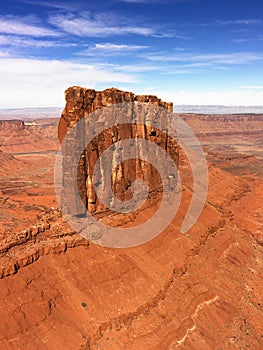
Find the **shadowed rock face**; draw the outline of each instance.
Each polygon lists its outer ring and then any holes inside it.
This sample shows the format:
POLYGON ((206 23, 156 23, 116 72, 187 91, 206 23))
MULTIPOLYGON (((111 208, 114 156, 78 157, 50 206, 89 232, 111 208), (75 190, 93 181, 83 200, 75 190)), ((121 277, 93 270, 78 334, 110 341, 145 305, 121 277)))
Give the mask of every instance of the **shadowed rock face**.
MULTIPOLYGON (((71 130, 70 142, 64 142, 62 149, 63 155, 64 187, 73 177, 72 167, 78 167, 78 188, 82 201, 89 212, 96 212, 105 210, 104 206, 99 201, 95 192, 92 176, 97 162, 104 151, 118 142, 129 139, 144 139, 155 143, 167 152, 173 160, 176 166, 178 165, 178 143, 174 139, 174 135, 170 134, 170 120, 173 109, 173 104, 162 101, 155 96, 145 95, 136 95, 113 88, 102 91, 97 91, 74 86, 67 89, 65 93, 66 105, 62 113, 58 128, 58 136, 61 143, 67 133, 71 130), (105 107, 122 105, 125 110, 125 124, 121 124, 117 121, 115 125, 109 127, 109 109, 105 107), (85 132, 89 129, 94 129, 94 136, 89 144, 85 144, 85 132), (78 146, 74 140, 82 144, 82 156, 74 160, 78 146), (155 128, 151 125, 155 117, 161 121, 162 128, 155 128), (96 123, 91 125, 88 121, 92 119, 91 113, 96 119, 96 123), (99 132, 94 128, 98 125, 102 126, 104 130, 99 132), (151 112, 154 106, 158 112, 158 116, 151 112), (86 120, 83 124, 77 122, 86 120)), ((136 179, 142 179, 147 183, 150 195, 160 191, 166 185, 160 182, 160 177, 157 171, 150 163, 142 160, 145 150, 141 149, 137 158, 123 160, 123 154, 119 150, 118 157, 122 160, 117 167, 113 167, 114 155, 107 165, 99 168, 101 172, 111 172, 112 177, 111 188, 105 186, 104 191, 113 191, 116 197, 122 201, 126 201, 132 198, 131 185, 136 179)), ((71 207, 71 214, 80 214, 82 210, 77 202, 71 207)), ((74 195, 64 192, 67 201, 74 202, 74 195)), ((158 157, 157 153, 150 156, 158 157)))
POLYGON ((0 129, 13 130, 21 130, 25 128, 25 126, 24 121, 20 120, 0 120, 0 129))

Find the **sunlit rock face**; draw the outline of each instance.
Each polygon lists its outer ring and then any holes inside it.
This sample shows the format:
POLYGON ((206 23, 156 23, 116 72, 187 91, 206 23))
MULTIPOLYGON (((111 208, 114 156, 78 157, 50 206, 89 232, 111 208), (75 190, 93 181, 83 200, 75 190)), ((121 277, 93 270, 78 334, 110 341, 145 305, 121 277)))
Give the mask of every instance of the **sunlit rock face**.
MULTIPOLYGON (((99 201, 95 190, 96 184, 93 179, 96 164, 105 150, 116 148, 106 163, 100 164, 97 170, 102 174, 100 184, 105 195, 111 200, 112 193, 120 200, 124 202, 132 198, 131 185, 136 180, 141 179, 147 184, 150 196, 160 191, 165 187, 169 186, 170 175, 167 167, 167 184, 161 183, 158 171, 149 161, 145 161, 145 149, 140 148, 136 152, 136 157, 125 158, 121 147, 115 145, 125 140, 131 140, 129 147, 132 154, 134 140, 143 139, 159 145, 171 158, 177 167, 179 158, 178 145, 175 135, 171 133, 171 118, 174 104, 165 102, 155 96, 147 95, 136 95, 131 92, 126 92, 113 88, 102 91, 97 91, 74 86, 67 89, 65 93, 66 105, 61 116, 58 128, 58 137, 62 144, 64 180, 64 187, 72 180, 74 167, 78 167, 77 176, 78 190, 83 203, 89 212, 96 212, 105 210, 105 206, 99 201), (111 172, 111 186, 107 186, 103 183, 105 175, 111 172), (93 136, 88 144, 85 143, 86 134, 92 132, 93 136), (79 147, 83 150, 80 158, 79 154, 79 147), (66 142, 62 142, 67 134, 66 142), (114 124, 110 121, 114 118, 114 124)), ((74 195, 67 192, 68 199, 71 203, 71 214, 79 214, 82 210, 77 203, 72 204, 75 200, 74 195)), ((160 158, 158 147, 150 157, 156 159, 160 158)))

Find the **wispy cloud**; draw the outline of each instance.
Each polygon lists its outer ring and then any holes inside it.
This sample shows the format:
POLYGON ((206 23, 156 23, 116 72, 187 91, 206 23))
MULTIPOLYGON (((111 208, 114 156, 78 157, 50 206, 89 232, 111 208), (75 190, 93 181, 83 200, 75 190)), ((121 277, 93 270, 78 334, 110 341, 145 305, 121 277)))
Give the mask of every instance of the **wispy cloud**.
POLYGON ((216 19, 215 24, 220 25, 244 25, 261 24, 262 22, 262 21, 258 19, 240 19, 236 20, 217 20, 216 19))
POLYGON ((255 35, 248 38, 236 38, 229 40, 232 42, 239 44, 249 43, 253 43, 263 41, 263 36, 255 36, 255 35))
POLYGON ((144 49, 148 47, 149 46, 131 45, 123 44, 105 43, 104 43, 95 44, 95 45, 93 49, 97 51, 108 51, 113 52, 118 51, 131 51, 144 49))
POLYGON ((61 47, 73 47, 78 45, 74 43, 68 43, 60 41, 54 40, 49 40, 33 39, 29 37, 22 36, 8 35, 0 35, 0 46, 7 46, 21 48, 27 47, 32 48, 40 48, 61 47))
POLYGON ((78 53, 76 54, 80 55, 85 56, 104 55, 108 56, 109 55, 127 55, 131 53, 132 52, 140 51, 148 48, 148 46, 134 45, 123 44, 105 43, 98 43, 93 46, 89 48, 78 53))
POLYGON ((181 47, 175 47, 174 50, 178 52, 182 52, 186 50, 185 48, 181 47))
POLYGON ((151 35, 154 37, 161 38, 173 38, 185 40, 192 40, 192 37, 188 36, 189 35, 184 34, 174 31, 167 31, 159 34, 155 34, 151 35))
POLYGON ((52 9, 55 9, 69 11, 73 11, 77 9, 78 8, 78 4, 76 1, 69 3, 71 2, 63 1, 64 2, 58 1, 46 1, 28 0, 24 0, 24 2, 29 4, 32 5, 46 7, 48 7, 52 9))
POLYGON ((173 55, 167 54, 160 55, 160 54, 149 55, 145 57, 150 61, 163 62, 188 62, 190 63, 195 62, 196 65, 209 65, 209 66, 218 64, 229 65, 246 64, 254 62, 263 60, 263 54, 259 53, 239 52, 234 53, 218 54, 199 54, 201 55, 193 54, 180 54, 178 53, 173 55))
POLYGON ((43 27, 36 23, 37 19, 31 16, 24 17, 14 16, 9 15, 7 16, 0 16, 0 33, 5 34, 26 35, 36 37, 52 37, 59 36, 58 32, 48 28, 43 27))
POLYGON ((239 44, 241 44, 251 41, 249 39, 245 38, 238 38, 236 39, 231 39, 231 43, 232 42, 239 44))
POLYGON ((50 17, 50 23, 57 27, 65 32, 78 36, 83 37, 104 37, 120 35, 127 35, 132 34, 144 36, 148 36, 158 34, 154 28, 149 27, 139 24, 141 23, 133 24, 134 22, 127 18, 122 18, 117 16, 113 14, 105 13, 96 14, 92 16, 90 12, 86 12, 81 15, 76 15, 72 13, 68 14, 58 14, 50 17))
POLYGON ((129 3, 136 4, 157 4, 164 5, 170 3, 182 2, 186 2, 195 1, 193 0, 119 0, 119 2, 129 3))
POLYGON ((164 70, 169 68, 167 67, 158 65, 154 65, 144 64, 140 63, 142 64, 119 65, 112 65, 111 69, 117 72, 135 73, 154 72, 160 72, 160 70, 164 70))
POLYGON ((208 91, 198 91, 184 90, 162 93, 161 92, 160 97, 166 100, 171 100, 176 101, 177 105, 189 105, 189 103, 193 105, 214 105, 237 106, 257 106, 262 105, 263 97, 263 91, 246 91, 238 90, 218 91, 215 89, 208 91))

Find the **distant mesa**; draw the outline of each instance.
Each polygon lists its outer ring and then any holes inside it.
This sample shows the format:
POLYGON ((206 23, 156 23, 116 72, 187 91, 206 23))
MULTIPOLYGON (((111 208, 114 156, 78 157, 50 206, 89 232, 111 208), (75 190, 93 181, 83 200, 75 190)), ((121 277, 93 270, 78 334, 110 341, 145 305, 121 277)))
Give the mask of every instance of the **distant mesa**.
POLYGON ((0 149, 5 152, 10 154, 23 153, 29 153, 51 151, 51 150, 56 151, 58 147, 58 143, 56 138, 53 134, 52 128, 47 124, 43 123, 43 125, 35 125, 22 120, 16 119, 9 119, 7 120, 0 120, 0 149))
POLYGON ((21 130, 25 128, 25 124, 24 121, 16 119, 12 119, 10 120, 0 120, 0 129, 17 130, 21 130))

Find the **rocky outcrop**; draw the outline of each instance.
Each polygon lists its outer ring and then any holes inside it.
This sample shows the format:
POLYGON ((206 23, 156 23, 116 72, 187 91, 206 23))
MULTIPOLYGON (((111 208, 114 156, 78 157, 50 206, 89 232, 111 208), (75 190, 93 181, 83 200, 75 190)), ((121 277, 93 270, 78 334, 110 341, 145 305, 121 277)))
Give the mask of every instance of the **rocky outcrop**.
MULTIPOLYGON (((169 117, 173 109, 173 104, 164 102, 155 96, 147 95, 136 95, 113 88, 100 91, 74 86, 65 91, 66 104, 59 123, 58 136, 61 143, 64 139, 65 135, 71 130, 70 140, 62 148, 63 154, 64 188, 74 175, 73 167, 78 167, 78 188, 82 201, 89 212, 96 212, 105 210, 103 204, 99 202, 95 191, 92 177, 96 163, 104 151, 119 141, 138 138, 151 141, 163 148, 172 158, 175 164, 178 165, 178 144, 173 138, 169 137, 169 117), (95 123, 106 127, 98 135, 94 129, 94 137, 88 145, 83 144, 83 152, 81 157, 75 160, 77 146, 75 141, 85 142, 85 128, 96 128, 93 126, 78 123, 72 134, 72 127, 81 120, 88 120, 90 114, 101 109, 95 123), (121 105, 125 105, 125 115, 128 124, 120 124, 117 120, 116 125, 107 128, 108 111, 102 107, 121 105), (151 124, 155 118, 161 118, 163 129, 155 129, 151 124), (158 111, 155 115, 146 106, 156 106, 158 111)), ((112 189, 116 197, 124 202, 131 198, 131 184, 137 179, 142 179, 148 184, 150 195, 157 192, 166 184, 161 184, 158 172, 150 163, 142 160, 144 151, 142 148, 136 158, 123 161, 113 170, 112 177, 112 189)), ((77 202, 71 208, 71 214, 80 214, 81 209, 77 202)), ((72 204, 75 200, 74 195, 64 192, 63 197, 72 204)), ((101 166, 100 171, 112 171, 112 158, 106 168, 101 166)), ((122 151, 115 151, 119 158, 123 159, 122 151)), ((159 157, 156 153, 152 157, 159 157)), ((112 191, 108 187, 105 191, 112 191)))
POLYGON ((21 130, 25 128, 25 125, 23 121, 21 120, 17 120, 13 119, 15 120, 0 120, 0 129, 18 130, 21 130))
POLYGON ((1 264, 0 273, 0 279, 1 279, 14 274, 21 268, 33 263, 38 260, 41 256, 53 254, 58 254, 67 251, 67 249, 81 246, 88 247, 89 242, 70 229, 66 224, 58 210, 51 210, 48 214, 44 215, 38 223, 19 232, 10 235, 1 242, 0 249, 0 260, 1 264), (58 220, 60 221, 58 225, 58 220))
POLYGON ((58 146, 57 138, 53 138, 52 133, 45 133, 45 126, 41 125, 41 126, 36 125, 36 126, 27 125, 24 121, 20 120, 0 120, 0 149, 4 152, 12 154, 15 153, 30 153, 48 151, 53 150, 57 150, 58 146))

